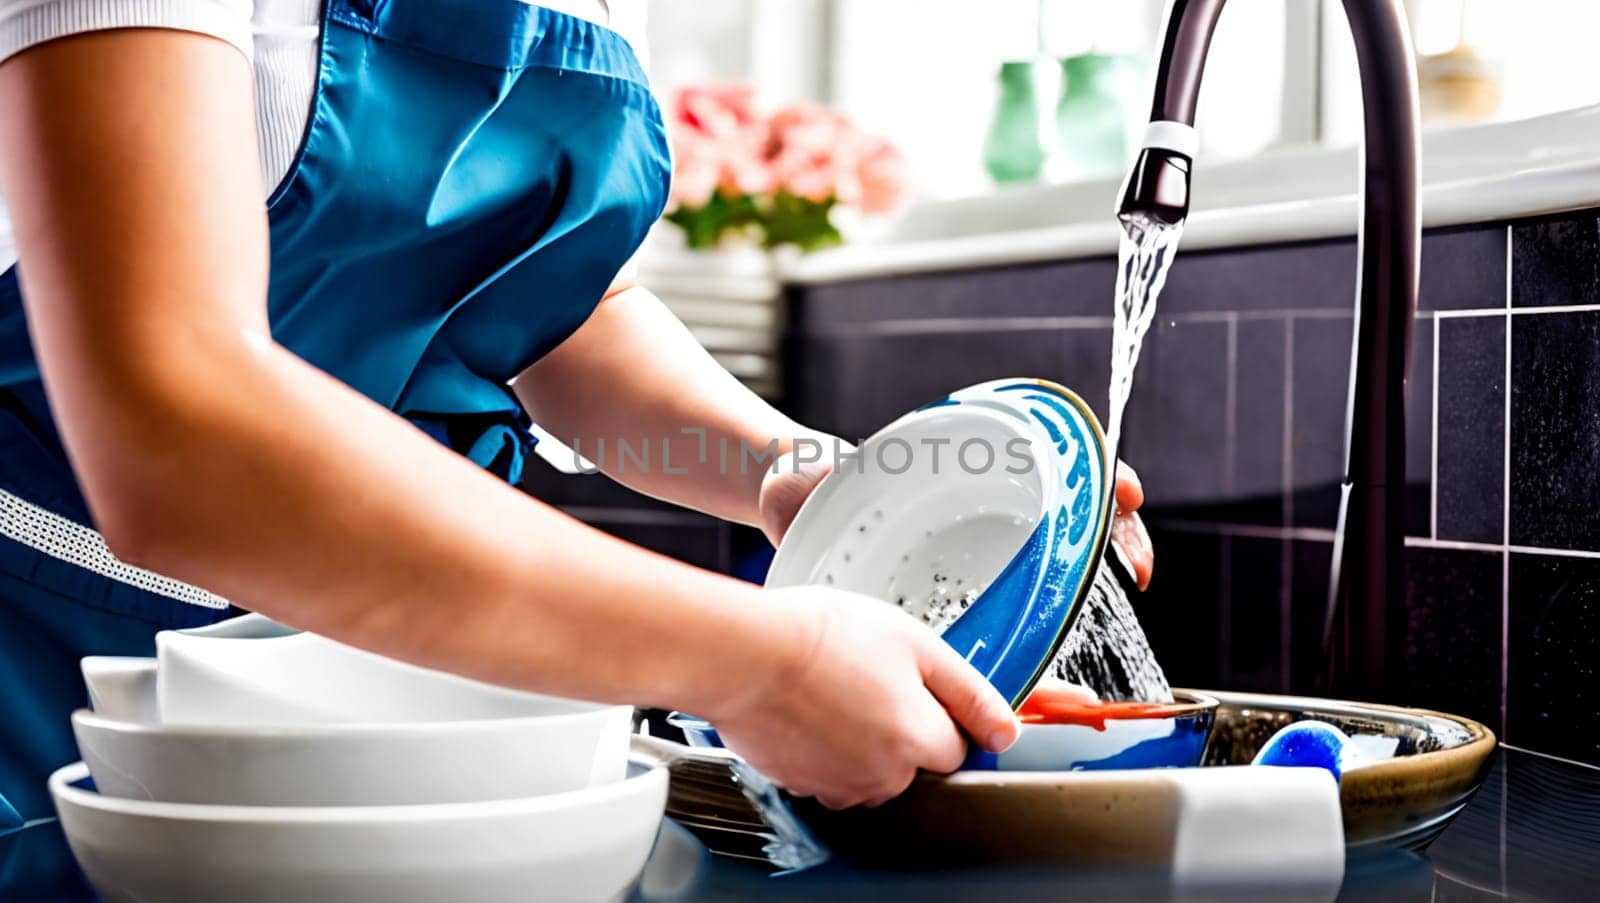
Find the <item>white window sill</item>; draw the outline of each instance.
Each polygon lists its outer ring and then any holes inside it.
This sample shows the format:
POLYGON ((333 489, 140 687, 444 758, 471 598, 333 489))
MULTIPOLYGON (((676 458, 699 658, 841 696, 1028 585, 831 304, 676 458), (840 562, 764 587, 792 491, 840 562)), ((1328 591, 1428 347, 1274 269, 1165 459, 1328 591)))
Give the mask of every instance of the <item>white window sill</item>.
MULTIPOLYGON (((799 258, 782 268, 785 282, 816 283, 898 274, 1029 263, 1114 254, 1118 237, 1112 214, 1119 180, 1008 189, 984 197, 917 205, 880 239, 799 258)), ((1425 228, 1495 221, 1600 205, 1600 109, 1599 105, 1527 120, 1427 133, 1423 143, 1423 215, 1425 228)), ((1357 226, 1357 153, 1355 147, 1276 150, 1253 159, 1209 166, 1198 160, 1193 181, 1194 201, 1184 240, 1185 250, 1352 236, 1357 226)))

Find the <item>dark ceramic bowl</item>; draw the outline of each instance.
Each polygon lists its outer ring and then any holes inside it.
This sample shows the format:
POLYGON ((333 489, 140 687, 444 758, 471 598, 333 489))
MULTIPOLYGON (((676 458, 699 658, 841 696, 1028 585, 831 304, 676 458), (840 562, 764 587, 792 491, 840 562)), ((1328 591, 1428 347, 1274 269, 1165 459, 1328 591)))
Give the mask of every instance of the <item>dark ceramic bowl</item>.
MULTIPOLYGON (((840 857, 868 865, 915 868, 1000 863, 1064 863, 1160 867, 1174 856, 1175 807, 1182 805, 1166 770, 1131 771, 964 771, 948 777, 923 776, 902 796, 881 807, 834 812, 797 800, 793 810, 840 857)), ((1346 771, 1338 788, 1347 848, 1353 855, 1427 847, 1468 801, 1487 774, 1495 747, 1495 736, 1477 722, 1429 711, 1298 697, 1206 692, 1220 702, 1201 763, 1206 766, 1247 764, 1270 736, 1286 724, 1307 719, 1327 721, 1353 736, 1394 738, 1393 756, 1346 771)), ((680 746, 667 813, 697 833, 714 850, 747 857, 758 854, 773 830, 741 791, 728 763, 737 760, 725 750, 691 750, 680 746)))
POLYGON ((1273 734, 1288 724, 1309 719, 1327 722, 1352 737, 1386 737, 1395 741, 1391 757, 1354 767, 1341 775, 1340 788, 1347 847, 1354 853, 1400 849, 1421 850, 1431 843, 1470 800, 1490 769, 1497 739, 1483 724, 1460 717, 1426 710, 1302 697, 1214 692, 1221 705, 1202 764, 1209 765, 1247 764, 1273 734))

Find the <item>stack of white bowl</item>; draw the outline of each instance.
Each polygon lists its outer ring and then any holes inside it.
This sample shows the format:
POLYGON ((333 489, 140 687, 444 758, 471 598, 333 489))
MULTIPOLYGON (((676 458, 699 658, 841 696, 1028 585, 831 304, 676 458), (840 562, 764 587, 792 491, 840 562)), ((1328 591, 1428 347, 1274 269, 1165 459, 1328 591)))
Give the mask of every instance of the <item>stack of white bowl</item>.
POLYGON ((348 901, 613 900, 626 896, 639 876, 659 831, 668 777, 662 767, 628 759, 631 710, 512 691, 382 658, 251 615, 207 628, 158 634, 156 659, 88 658, 82 663, 93 709, 74 713, 72 723, 84 761, 58 770, 49 781, 68 841, 91 883, 108 900, 348 901))

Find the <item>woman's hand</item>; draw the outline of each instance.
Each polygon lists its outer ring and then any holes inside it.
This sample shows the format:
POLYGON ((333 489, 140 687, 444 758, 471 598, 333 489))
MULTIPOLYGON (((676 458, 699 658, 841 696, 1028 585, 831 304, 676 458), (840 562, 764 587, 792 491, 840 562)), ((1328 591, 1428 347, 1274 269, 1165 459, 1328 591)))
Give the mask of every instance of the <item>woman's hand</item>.
MULTIPOLYGON (((780 543, 803 503, 833 468, 833 460, 825 455, 820 461, 798 463, 795 452, 778 459, 765 476, 760 487, 758 503, 762 530, 775 547, 780 543)), ((1117 509, 1112 528, 1112 540, 1127 561, 1141 590, 1147 588, 1153 574, 1154 554, 1150 537, 1137 512, 1144 500, 1142 485, 1136 472, 1125 463, 1119 461, 1115 496, 1117 509)), ((824 450, 833 446, 831 441, 823 440, 824 450)), ((853 450, 841 441, 841 448, 853 450)))
POLYGON ((827 437, 818 439, 822 450, 821 460, 801 462, 798 450, 792 451, 778 458, 764 476, 759 488, 757 508, 759 512, 761 528, 774 547, 778 546, 801 507, 823 478, 833 471, 835 448, 839 454, 854 451, 854 447, 842 440, 827 437))
POLYGON ((814 797, 830 808, 880 804, 902 793, 920 770, 947 773, 959 768, 968 750, 963 732, 988 750, 1000 752, 1015 742, 1020 727, 1007 702, 980 674, 931 631, 896 608, 870 598, 821 587, 798 587, 762 593, 773 603, 767 631, 783 643, 765 678, 745 674, 755 688, 738 694, 724 709, 703 712, 735 752, 793 794, 814 797))
POLYGON ((1153 574, 1154 560, 1153 546, 1148 533, 1137 512, 1144 500, 1142 485, 1136 472, 1124 462, 1119 461, 1115 493, 1116 511, 1112 527, 1112 540, 1130 567, 1140 590, 1147 589, 1153 574))

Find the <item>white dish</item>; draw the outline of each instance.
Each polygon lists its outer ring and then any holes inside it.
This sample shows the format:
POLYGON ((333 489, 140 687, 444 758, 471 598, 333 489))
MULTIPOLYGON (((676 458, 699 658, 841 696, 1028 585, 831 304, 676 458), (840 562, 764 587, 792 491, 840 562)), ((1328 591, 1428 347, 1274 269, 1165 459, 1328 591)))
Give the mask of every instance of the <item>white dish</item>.
POLYGON ((87 766, 79 762, 54 772, 48 783, 74 856, 96 889, 109 901, 280 903, 284 901, 422 903, 440 901, 621 900, 638 879, 658 832, 668 790, 666 769, 635 764, 627 779, 598 788, 519 800, 423 806, 293 808, 218 806, 128 800, 104 796, 78 784, 88 777, 87 766))
POLYGON ((970 405, 929 408, 904 417, 863 443, 861 469, 847 463, 821 484, 807 502, 777 551, 766 581, 769 586, 826 584, 892 602, 941 631, 959 612, 961 596, 977 597, 1026 543, 1041 515, 1044 499, 1043 479, 1051 470, 1035 453, 1033 428, 1002 412, 970 405), (1028 452, 1014 469, 1028 468, 1026 473, 1009 473, 1005 450, 1009 443, 1028 452), (972 442, 973 473, 955 459, 961 444, 972 442), (976 468, 988 455, 978 449, 992 449, 997 454, 992 467, 976 468), (934 442, 944 447, 936 457, 934 442))
POLYGON ((97 713, 116 720, 154 723, 160 720, 157 700, 156 663, 154 659, 146 657, 89 656, 81 659, 80 668, 85 680, 90 707, 97 713))
POLYGON ((310 633, 296 631, 254 613, 197 629, 159 632, 156 637, 158 669, 157 684, 161 721, 173 724, 277 724, 459 721, 535 716, 572 710, 568 701, 487 684, 383 657, 310 633))
POLYGON ((78 711, 71 718, 78 746, 102 794, 121 798, 170 802, 272 806, 346 806, 447 803, 513 799, 594 787, 620 780, 625 771, 633 710, 543 697, 543 714, 476 721, 361 724, 245 725, 163 724, 153 717, 156 662, 132 659, 111 668, 89 659, 83 664, 92 699, 115 699, 116 711, 78 711))

